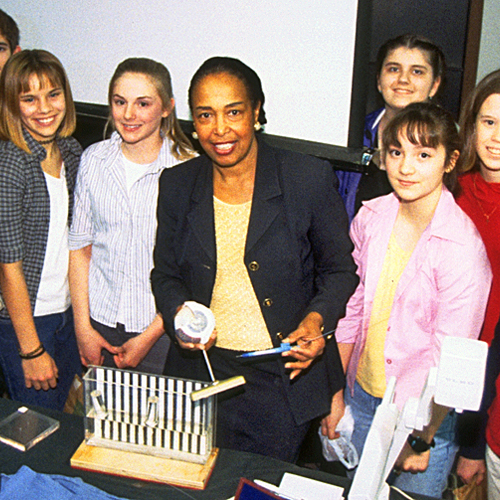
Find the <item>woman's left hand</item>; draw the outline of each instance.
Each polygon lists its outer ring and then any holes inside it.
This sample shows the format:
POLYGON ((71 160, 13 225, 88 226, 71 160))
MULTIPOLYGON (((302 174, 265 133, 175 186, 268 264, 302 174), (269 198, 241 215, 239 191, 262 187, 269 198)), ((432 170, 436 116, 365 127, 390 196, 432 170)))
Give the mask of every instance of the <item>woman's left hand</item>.
POLYGON ((333 396, 331 406, 331 410, 330 414, 325 417, 321 420, 321 431, 323 436, 327 436, 329 440, 330 439, 335 439, 341 436, 336 430, 339 423, 345 413, 345 409, 344 392, 342 388, 333 396))
POLYGON ((290 378, 291 380, 298 376, 302 370, 307 369, 315 359, 323 353, 325 346, 325 338, 321 336, 322 332, 323 318, 319 313, 311 312, 306 316, 297 329, 288 336, 283 342, 296 343, 297 345, 293 346, 291 350, 282 354, 282 356, 287 356, 295 358, 298 361, 285 363, 285 368, 291 369, 290 378))
POLYGON ((177 336, 176 337, 177 342, 181 348, 193 351, 199 350, 203 350, 208 351, 214 344, 217 338, 217 332, 215 328, 210 336, 208 340, 205 344, 200 343, 196 343, 184 342, 177 336))

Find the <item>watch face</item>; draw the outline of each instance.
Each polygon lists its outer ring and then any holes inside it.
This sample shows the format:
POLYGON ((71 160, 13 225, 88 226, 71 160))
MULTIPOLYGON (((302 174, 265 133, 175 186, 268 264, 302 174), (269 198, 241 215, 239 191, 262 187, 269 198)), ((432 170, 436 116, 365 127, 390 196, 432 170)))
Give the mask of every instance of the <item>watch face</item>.
POLYGON ((414 451, 418 453, 422 453, 429 450, 431 446, 424 440, 421 437, 409 436, 408 441, 411 447, 414 451))

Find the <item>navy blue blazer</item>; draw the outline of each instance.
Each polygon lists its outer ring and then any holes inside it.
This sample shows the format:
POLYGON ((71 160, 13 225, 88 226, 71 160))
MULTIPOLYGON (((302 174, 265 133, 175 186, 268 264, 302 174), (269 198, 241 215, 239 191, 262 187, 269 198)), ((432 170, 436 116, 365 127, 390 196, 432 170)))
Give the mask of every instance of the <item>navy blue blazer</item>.
MULTIPOLYGON (((334 329, 340 317, 344 315, 346 302, 357 286, 356 266, 351 256, 353 247, 348 235, 348 224, 344 206, 337 190, 337 181, 330 164, 315 158, 271 147, 259 140, 255 183, 244 260, 273 344, 278 347, 282 338, 296 329, 301 320, 311 311, 321 313, 326 331, 334 329)), ((157 307, 164 319, 166 331, 174 338, 173 320, 177 307, 187 300, 193 300, 209 306, 216 275, 216 246, 214 224, 212 162, 205 154, 178 166, 164 170, 161 176, 158 206, 158 228, 151 281, 157 307)), ((329 412, 331 398, 345 383, 336 343, 330 340, 324 353, 306 372, 290 382, 281 360, 277 361, 296 422, 300 424, 329 412)), ((179 356, 189 360, 193 355, 174 344, 168 357, 179 356)), ((197 378, 193 364, 185 362, 186 372, 171 375, 197 378)), ((167 361, 166 374, 170 370, 167 361)))

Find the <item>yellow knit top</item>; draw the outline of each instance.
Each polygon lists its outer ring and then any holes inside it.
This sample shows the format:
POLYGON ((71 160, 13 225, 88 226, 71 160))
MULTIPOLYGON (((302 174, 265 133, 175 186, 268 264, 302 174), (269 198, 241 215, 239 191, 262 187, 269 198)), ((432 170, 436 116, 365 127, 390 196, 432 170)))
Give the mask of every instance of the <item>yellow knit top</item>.
POLYGON ((387 330, 396 290, 401 276, 413 252, 407 252, 402 249, 397 242, 395 236, 391 234, 380 277, 377 286, 372 308, 366 342, 358 366, 356 379, 363 389, 372 396, 382 398, 385 392, 386 386, 384 350, 387 330))
POLYGON ((266 349, 272 347, 272 342, 244 262, 245 245, 251 208, 251 201, 243 204, 234 205, 225 203, 214 197, 215 230, 217 254, 217 266, 216 277, 210 307, 215 317, 217 336, 216 346, 227 349, 249 351, 266 349))

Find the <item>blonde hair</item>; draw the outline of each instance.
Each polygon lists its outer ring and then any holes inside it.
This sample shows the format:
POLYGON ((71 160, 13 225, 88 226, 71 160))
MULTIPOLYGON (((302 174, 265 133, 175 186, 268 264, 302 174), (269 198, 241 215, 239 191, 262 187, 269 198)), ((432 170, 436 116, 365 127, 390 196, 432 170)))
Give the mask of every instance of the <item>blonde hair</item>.
POLYGON ((20 95, 24 92, 30 92, 30 78, 36 75, 42 88, 50 85, 63 89, 66 107, 65 115, 57 133, 60 137, 68 137, 74 132, 76 125, 76 114, 69 82, 65 71, 60 61, 52 54, 43 50, 24 50, 15 54, 8 60, 1 73, 0 78, 0 138, 4 140, 10 140, 18 147, 26 152, 31 153, 24 137, 20 109, 20 95))
MULTIPOLYGON (((105 131, 109 125, 114 129, 114 125, 111 113, 114 88, 118 79, 127 73, 145 75, 150 78, 160 97, 164 109, 170 109, 173 96, 172 86, 170 74, 168 70, 163 64, 147 58, 130 58, 121 62, 116 69, 110 81, 108 95, 108 101, 110 112, 105 131)), ((182 130, 176 115, 175 106, 170 112, 167 117, 162 118, 160 129, 165 137, 169 137, 172 143, 171 150, 172 154, 179 160, 186 160, 194 157, 195 153, 191 143, 182 130)))

